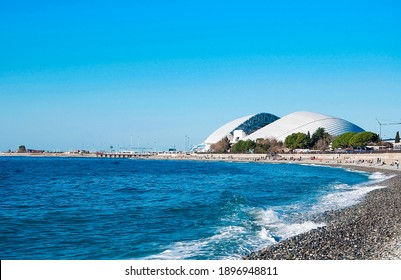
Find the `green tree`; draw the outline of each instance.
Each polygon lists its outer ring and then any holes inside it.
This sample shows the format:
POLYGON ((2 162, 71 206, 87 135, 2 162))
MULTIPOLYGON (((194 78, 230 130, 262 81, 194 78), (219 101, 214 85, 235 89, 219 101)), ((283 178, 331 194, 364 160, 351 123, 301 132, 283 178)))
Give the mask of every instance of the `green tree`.
POLYGON ((354 132, 347 132, 345 133, 340 135, 332 141, 332 148, 335 149, 342 148, 346 148, 351 147, 350 142, 351 138, 357 134, 354 132))
POLYGON ((307 133, 308 144, 308 148, 312 147, 313 146, 311 137, 310 132, 309 130, 307 133))
POLYGON ((377 143, 379 140, 379 136, 376 134, 372 132, 362 132, 353 136, 350 140, 350 146, 352 146, 354 148, 361 147, 365 146, 370 143, 377 143))
MULTIPOLYGON (((309 144, 309 148, 315 147, 319 140, 326 140, 327 143, 330 136, 327 132, 326 132, 324 128, 320 127, 312 134, 311 140, 309 144)), ((321 142, 322 144, 322 141, 321 142)))
POLYGON ((285 141, 284 142, 285 146, 290 149, 304 149, 308 148, 309 144, 309 142, 307 134, 299 132, 300 133, 294 133, 286 137, 285 141))
POLYGON ((395 137, 395 143, 400 143, 400 135, 398 130, 395 137))
POLYGON ((231 152, 236 153, 246 153, 250 151, 251 150, 255 149, 256 145, 257 144, 253 141, 249 139, 245 141, 241 140, 240 140, 232 146, 231 151, 231 152))
POLYGON ((295 149, 296 147, 297 137, 298 137, 297 133, 294 133, 286 137, 285 141, 284 142, 285 147, 287 147, 289 149, 295 149))

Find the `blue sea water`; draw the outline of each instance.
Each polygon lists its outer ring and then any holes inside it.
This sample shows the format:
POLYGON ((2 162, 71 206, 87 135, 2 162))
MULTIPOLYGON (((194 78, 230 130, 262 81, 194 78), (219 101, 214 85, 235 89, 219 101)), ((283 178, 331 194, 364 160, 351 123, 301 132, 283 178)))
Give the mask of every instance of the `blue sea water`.
POLYGON ((386 178, 380 173, 353 172, 345 169, 291 164, 272 164, 194 161, 68 158, 0 157, 0 259, 208 259, 237 259, 251 252, 289 237, 323 225, 312 221, 314 217, 328 210, 341 208, 354 204, 368 192, 379 187, 370 185, 386 178))

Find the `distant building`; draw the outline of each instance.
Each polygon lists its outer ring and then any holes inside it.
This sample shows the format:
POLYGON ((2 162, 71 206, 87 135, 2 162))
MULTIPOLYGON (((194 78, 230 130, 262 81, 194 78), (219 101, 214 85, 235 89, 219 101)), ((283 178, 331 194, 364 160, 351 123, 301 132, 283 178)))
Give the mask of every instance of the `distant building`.
POLYGON ((260 138, 265 139, 270 138, 274 138, 280 141, 284 141, 290 134, 300 132, 313 134, 319 127, 324 128, 327 133, 336 136, 348 132, 355 132, 357 133, 365 131, 360 127, 343 119, 313 112, 296 112, 280 118, 272 114, 266 113, 261 113, 240 118, 232 121, 220 127, 210 135, 206 139, 203 143, 197 146, 198 151, 206 152, 210 150, 210 146, 218 142, 226 136, 233 144, 240 140, 251 140, 255 141, 260 138))
POLYGON ((232 142, 234 143, 239 142, 237 141, 244 139, 242 138, 246 137, 246 135, 244 131, 242 130, 235 130, 233 133, 233 138, 232 142))
POLYGON ((27 153, 43 153, 46 151, 42 150, 30 149, 27 149, 27 153))
POLYGON ((395 143, 395 139, 390 139, 386 140, 382 140, 385 141, 391 144, 393 149, 396 150, 401 150, 401 143, 395 143))

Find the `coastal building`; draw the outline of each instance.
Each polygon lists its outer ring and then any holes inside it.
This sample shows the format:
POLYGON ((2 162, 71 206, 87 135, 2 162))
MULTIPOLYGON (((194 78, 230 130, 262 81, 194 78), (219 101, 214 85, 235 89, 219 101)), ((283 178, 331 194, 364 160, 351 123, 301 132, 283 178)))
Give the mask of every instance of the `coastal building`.
POLYGON ((357 133, 365 131, 358 126, 350 122, 343 119, 313 112, 294 112, 258 130, 244 138, 244 140, 250 139, 255 140, 259 138, 275 138, 280 141, 284 141, 286 137, 294 133, 298 133, 299 132, 307 134, 308 132, 312 134, 320 127, 325 129, 325 131, 331 135, 337 136, 347 132, 355 132, 357 133))
POLYGON ((327 133, 336 136, 348 132, 354 132, 358 133, 364 131, 362 128, 346 120, 340 118, 312 112, 295 112, 280 118, 270 113, 262 113, 239 118, 227 123, 216 130, 210 135, 206 139, 203 143, 197 146, 194 150, 205 152, 209 151, 211 145, 217 143, 225 137, 232 143, 242 140, 251 140, 255 141, 260 138, 274 138, 280 141, 284 141, 286 137, 294 133, 301 132, 307 134, 308 132, 312 135, 319 127, 324 128, 327 133))
POLYGON ((234 130, 233 134, 233 138, 232 142, 236 143, 237 142, 240 140, 244 139, 246 136, 245 132, 242 130, 234 130))
POLYGON ((207 137, 205 141, 201 144, 194 148, 194 150, 203 151, 208 151, 211 145, 218 142, 225 137, 226 137, 233 143, 244 138, 247 135, 249 135, 262 128, 278 120, 280 118, 272 114, 266 113, 260 113, 258 114, 251 115, 236 119, 227 123, 220 127, 207 137))
POLYGON ((29 153, 45 153, 45 151, 43 150, 31 149, 27 149, 26 152, 29 153))

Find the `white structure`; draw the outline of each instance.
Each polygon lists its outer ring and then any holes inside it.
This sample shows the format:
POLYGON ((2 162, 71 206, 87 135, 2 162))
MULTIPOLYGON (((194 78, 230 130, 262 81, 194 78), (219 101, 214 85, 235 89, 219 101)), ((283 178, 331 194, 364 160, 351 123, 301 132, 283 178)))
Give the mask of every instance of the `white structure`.
POLYGON ((276 116, 268 113, 261 113, 257 114, 251 115, 245 117, 239 118, 228 123, 222 126, 212 133, 204 142, 193 149, 195 151, 201 151, 205 152, 210 150, 210 146, 220 141, 226 136, 230 142, 236 142, 243 139, 247 135, 251 134, 261 128, 279 119, 280 118, 276 116))
POLYGON ((301 132, 307 134, 308 132, 312 135, 319 127, 326 129, 324 130, 331 135, 339 135, 348 132, 354 132, 358 133, 365 130, 356 125, 343 119, 312 112, 296 112, 285 116, 281 119, 274 115, 267 113, 262 113, 239 118, 228 123, 222 126, 212 133, 204 142, 193 149, 195 151, 201 151, 205 152, 209 151, 211 145, 218 142, 226 136, 230 142, 235 143, 240 140, 251 140, 255 141, 259 138, 275 138, 280 141, 284 141, 286 137, 294 133, 301 132))
MULTIPOLYGON (((251 118, 256 115, 251 115, 245 117, 239 118, 228 123, 222 126, 212 133, 204 142, 206 146, 210 146, 210 145, 218 142, 225 137, 229 137, 231 132, 241 125, 242 124, 251 118)), ((230 141, 233 139, 229 139, 230 141)))
POLYGON ((280 141, 284 141, 286 137, 294 133, 301 132, 307 134, 308 132, 312 135, 319 127, 326 129, 324 130, 331 135, 339 135, 348 132, 354 132, 358 133, 364 131, 362 128, 352 123, 342 119, 317 113, 309 112, 295 112, 284 117, 264 127, 245 137, 244 140, 250 139, 254 141, 259 138, 275 138, 280 141))
POLYGON ((239 142, 237 141, 244 139, 242 138, 246 137, 246 135, 244 131, 242 130, 234 130, 233 134, 233 138, 232 142, 234 143, 239 142))

